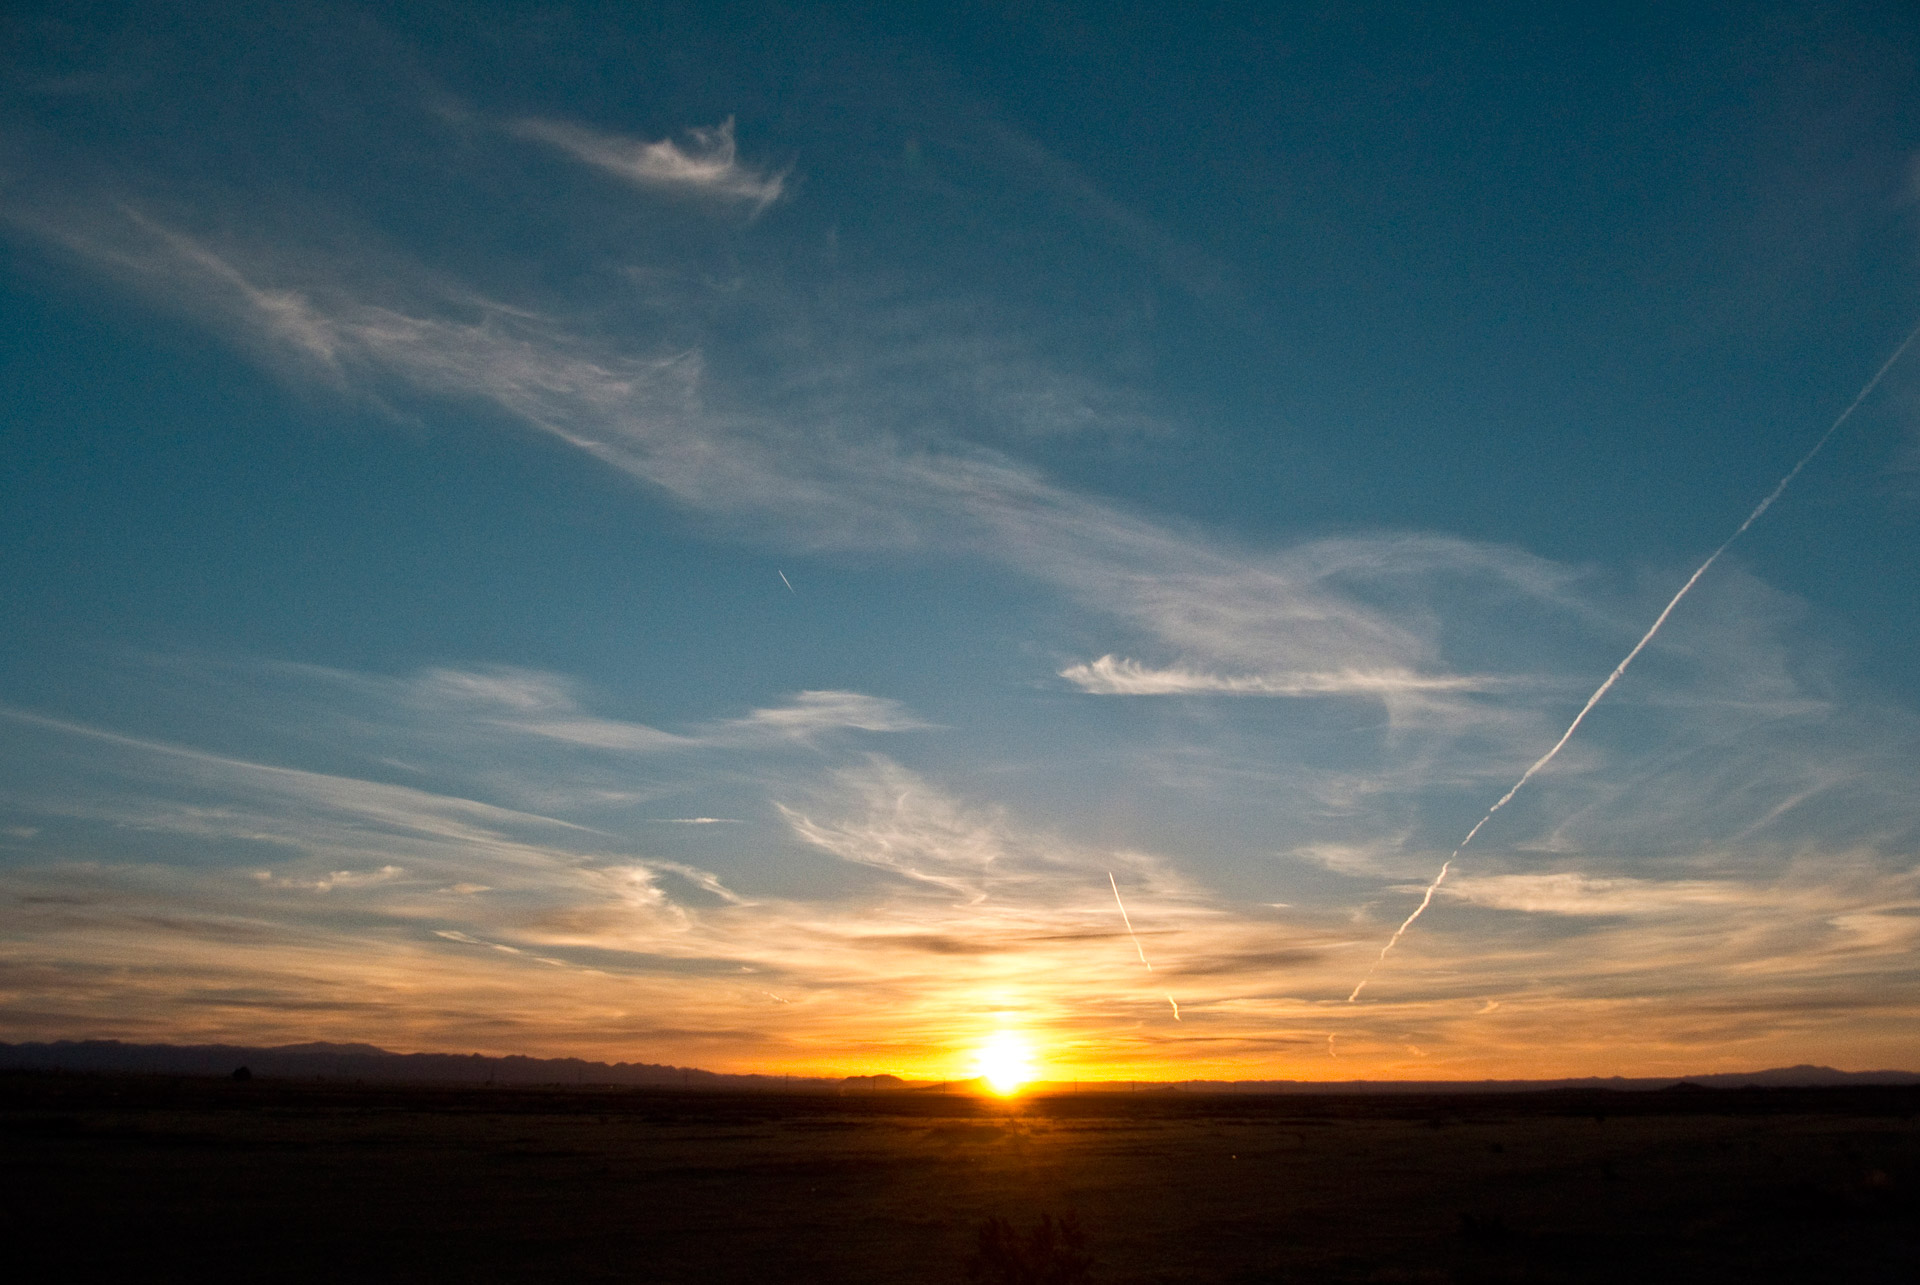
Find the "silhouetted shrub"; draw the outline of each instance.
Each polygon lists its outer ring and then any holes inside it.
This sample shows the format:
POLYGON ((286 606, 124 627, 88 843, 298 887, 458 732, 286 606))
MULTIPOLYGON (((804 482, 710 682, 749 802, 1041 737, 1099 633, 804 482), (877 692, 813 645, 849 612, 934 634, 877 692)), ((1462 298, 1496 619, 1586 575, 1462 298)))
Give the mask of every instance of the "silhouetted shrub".
POLYGON ((235 1069, 231 1074, 230 1078, 236 1082, 243 1082, 250 1081, 253 1077, 249 1067, 243 1065, 235 1069))
POLYGON ((1023 1233, 1005 1218, 989 1217, 977 1230, 975 1251, 967 1263, 968 1280, 986 1285, 1081 1285, 1092 1280, 1093 1256, 1088 1252, 1085 1234, 1075 1214, 1069 1213, 1057 1221, 1045 1213, 1030 1231, 1023 1233))

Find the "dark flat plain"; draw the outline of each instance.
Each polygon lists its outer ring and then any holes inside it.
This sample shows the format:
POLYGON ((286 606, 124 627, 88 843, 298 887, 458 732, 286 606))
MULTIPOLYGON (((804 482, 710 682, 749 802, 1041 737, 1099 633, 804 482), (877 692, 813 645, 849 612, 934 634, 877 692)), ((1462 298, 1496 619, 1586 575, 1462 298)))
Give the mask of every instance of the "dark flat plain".
POLYGON ((491 1089, 22 1074, 0 1076, 0 1243, 25 1280, 960 1282, 977 1226, 991 1214, 1022 1224, 1075 1211, 1086 1229, 1100 1282, 1920 1281, 1920 1089, 1898 1088, 1407 1096, 1078 1094, 999 1103, 931 1093, 836 1097, 682 1093, 595 1088, 491 1089))

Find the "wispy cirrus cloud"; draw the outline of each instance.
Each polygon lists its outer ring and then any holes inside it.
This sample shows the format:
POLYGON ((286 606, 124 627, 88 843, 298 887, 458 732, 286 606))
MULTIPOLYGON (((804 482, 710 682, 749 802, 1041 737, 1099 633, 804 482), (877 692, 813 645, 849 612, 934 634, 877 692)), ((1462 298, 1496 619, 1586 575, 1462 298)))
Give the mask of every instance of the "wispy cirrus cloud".
POLYGON ((387 865, 371 871, 337 870, 315 879, 301 879, 276 875, 271 871, 256 871, 253 876, 263 884, 274 884, 285 887, 296 887, 322 893, 330 892, 337 888, 354 888, 393 881, 406 873, 402 866, 387 865))
POLYGON ((334 864, 302 874, 306 887, 348 888, 412 876, 440 881, 467 876, 471 862, 486 865, 500 884, 516 869, 545 867, 556 848, 591 851, 609 841, 606 833, 575 822, 421 788, 267 763, 11 709, 0 709, 14 745, 38 747, 39 757, 71 783, 70 798, 30 777, 9 782, 8 798, 46 815, 156 833, 241 839, 252 851, 311 856, 334 864), (115 790, 88 785, 103 780, 120 782, 115 790), (308 841, 316 832, 328 836, 321 846, 308 841))
POLYGON ((770 738, 804 740, 825 731, 845 729, 872 732, 900 732, 926 729, 929 725, 916 718, 899 701, 846 691, 804 691, 784 705, 756 709, 744 717, 715 725, 705 736, 717 743, 752 744, 770 738))
POLYGON ((1155 668, 1110 654, 1063 669, 1059 676, 1087 692, 1106 695, 1163 695, 1218 694, 1271 696, 1374 695, 1389 693, 1484 691, 1498 684, 1498 680, 1463 676, 1431 677, 1407 671, 1340 671, 1320 673, 1269 675, 1221 675, 1177 665, 1155 668))
MULTIPOLYGON (((1495 683, 1466 665, 1479 634, 1498 641, 1516 613, 1624 635, 1639 620, 1612 619, 1579 590, 1580 571, 1504 548, 1432 535, 1390 533, 1305 540, 1279 549, 1242 549, 1068 490, 1002 453, 953 441, 917 442, 893 429, 887 403, 868 403, 858 381, 785 396, 776 416, 712 374, 698 348, 650 351, 644 337, 593 335, 537 311, 488 301, 420 274, 389 273, 379 282, 341 257, 223 247, 105 208, 47 232, 89 260, 229 329, 270 341, 341 388, 377 399, 411 397, 485 406, 564 441, 700 512, 722 517, 755 534, 825 548, 927 548, 970 552, 1015 568, 1118 626, 1131 641, 1181 660, 1171 665, 1088 662, 1066 674, 1085 690, 1108 693, 1205 690, 1376 697, 1399 724, 1488 729, 1517 710, 1513 677, 1495 683)), ((1697 666, 1714 684, 1738 679, 1759 698, 1762 675, 1785 700, 1798 681, 1737 636, 1745 618, 1723 621, 1724 641, 1706 637, 1716 617, 1701 617, 1665 641, 1671 654, 1746 648, 1741 662, 1697 666)), ((658 732, 577 719, 558 709, 507 714, 559 741, 601 738, 615 748, 670 744, 658 732)), ((1519 686, 1546 692, 1553 683, 1530 678, 1519 686)), ((1535 730, 1521 717, 1510 733, 1535 730)))
MULTIPOLYGON (((1269 1038, 1319 1047, 1334 1020, 1360 1050, 1367 1028, 1315 1008, 1375 946, 1370 920, 1404 914, 1403 869, 1428 865, 1421 821, 1535 754, 1575 662, 1559 651, 1523 680, 1486 640, 1538 619, 1585 638, 1644 627, 1567 567, 1483 543, 1390 531, 1251 547, 1064 486, 1033 465, 990 447, 1144 418, 1137 400, 1055 372, 1018 342, 973 343, 946 314, 828 329, 852 335, 827 363, 804 334, 774 336, 750 356, 697 328, 623 328, 564 305, 541 306, 292 235, 269 244, 112 200, 35 226, 97 267, 221 328, 271 365, 360 399, 454 422, 475 410, 553 436, 689 510, 784 547, 936 552, 1011 567, 1079 616, 1067 680, 1089 694, 1289 695, 1287 704, 1168 702, 1175 714, 1213 720, 1209 741, 1149 745, 1139 775, 1102 784, 1116 798, 1187 769, 1222 815, 1293 789, 1264 843, 1317 853, 1332 896, 1282 860, 1267 892, 1295 903, 1287 923, 1167 877, 1174 866, 1024 820, 980 785, 960 789, 895 763, 842 757, 855 736, 921 726, 907 707, 856 692, 820 691, 702 711, 667 728, 620 716, 562 675, 500 667, 444 667, 401 677, 308 672, 306 703, 319 730, 407 773, 409 785, 126 745, 88 769, 120 780, 117 795, 70 776, 67 819, 91 823, 88 871, 49 863, 13 882, 26 896, 119 898, 85 925, 48 900, 37 993, 77 1005, 88 950, 133 973, 144 959, 178 963, 177 1012, 217 989, 238 1007, 363 1004, 352 982, 377 974, 471 1014, 493 1048, 513 1034, 492 1013, 576 1045, 658 1026, 755 1039, 770 1058, 802 1035, 839 1050, 854 1028, 822 1014, 853 992, 922 1041, 953 1034, 956 1014, 1023 1005, 1069 1033, 1133 1028, 1164 1001, 1140 990, 1102 876, 1115 867, 1160 971, 1190 979, 1185 1022, 1244 1054, 1269 1038), (734 796, 671 804, 785 821, 627 833, 598 803, 659 799, 661 763, 722 764, 802 746, 734 796), (1350 761, 1289 752, 1284 734, 1232 744, 1227 721, 1352 714, 1350 697, 1377 699, 1391 717, 1350 761), (539 955, 567 962, 565 995, 507 972, 465 977, 434 953, 451 933, 491 946, 489 963, 511 971, 539 955), (247 935, 299 937, 299 950, 246 957, 272 988, 181 943, 247 935), (818 895, 740 884, 735 874, 812 862, 835 873, 818 895), (727 847, 714 869, 657 854, 681 837, 727 847), (763 983, 812 1017, 770 1026, 763 983)), ((1906 919, 1894 884, 1807 898, 1780 881, 1777 868, 1846 836, 1879 880, 1911 850, 1910 733, 1867 739, 1828 713, 1772 604, 1735 575, 1669 636, 1608 719, 1640 724, 1639 767, 1624 770, 1602 732, 1560 760, 1518 833, 1580 874, 1496 873, 1471 883, 1377 1020, 1411 1026, 1439 1059, 1490 992, 1511 1033, 1476 1046, 1525 1059, 1555 1022, 1620 1023, 1608 1006, 1633 993, 1674 999, 1670 1016, 1638 1019, 1648 1047, 1711 1011, 1816 998, 1837 960, 1899 986, 1906 919), (1757 840, 1736 862, 1701 840, 1717 831, 1757 840), (1701 965, 1701 943, 1738 945, 1701 965)), ((589 136, 615 163, 528 136, 654 190, 761 204, 768 179, 707 138, 682 147, 589 136)), ((56 839, 18 825, 37 853, 56 839)))
POLYGON ((1053 897, 1070 887, 1073 900, 1082 899, 1085 888, 1106 886, 1109 870, 1122 869, 1131 885, 1158 902, 1192 906, 1208 901, 1207 892, 1160 857, 1130 849, 1102 849, 1019 822, 1003 807, 967 802, 897 762, 877 754, 835 769, 816 790, 817 803, 779 807, 790 828, 804 841, 843 860, 888 871, 983 902, 1004 895, 1017 900, 1049 888, 1053 897))
POLYGON ((1517 912, 1577 916, 1645 915, 1707 907, 1753 906, 1764 894, 1749 884, 1726 880, 1671 879, 1661 880, 1623 876, 1598 877, 1572 871, 1463 875, 1442 888, 1445 896, 1474 905, 1517 912))
POLYGON ((705 720, 673 731, 596 712, 586 685, 550 671, 503 665, 461 667, 432 666, 406 676, 378 676, 295 663, 249 664, 170 656, 156 663, 195 682, 224 684, 230 701, 256 696, 339 707, 343 696, 364 712, 373 705, 404 716, 395 723, 446 738, 490 733, 499 737, 639 755, 719 749, 746 750, 807 741, 838 730, 886 733, 924 730, 929 726, 898 700, 849 691, 819 690, 797 692, 785 702, 752 709, 739 717, 705 720))
MULTIPOLYGON (((1383 700, 1421 703, 1474 690, 1474 682, 1450 674, 1430 628, 1426 598, 1440 588, 1527 599, 1543 610, 1571 610, 1566 570, 1510 550, 1436 536, 1393 535, 1326 538, 1272 551, 1238 551, 1063 488, 1001 452, 958 440, 917 441, 896 431, 889 401, 869 402, 860 386, 789 388, 775 413, 715 384, 699 348, 650 349, 645 340, 591 337, 539 312, 480 299, 473 291, 390 272, 378 285, 345 262, 233 248, 221 251, 145 217, 102 212, 62 222, 50 236, 106 269, 259 342, 269 338, 331 384, 378 401, 407 396, 486 404, 706 513, 813 547, 962 548, 1012 566, 1208 670, 1263 675, 1420 675, 1417 681, 1374 681, 1369 689, 1383 700)), ((1295 694, 1352 694, 1363 681, 1299 679, 1295 694)))
POLYGON ((1032 176, 1066 206, 1083 215, 1193 295, 1202 296, 1217 295, 1229 286, 1230 275, 1222 265, 1175 237, 1163 227, 1113 198, 1076 166, 1057 155, 1022 130, 993 117, 982 117, 978 122, 985 135, 1006 159, 1032 176))
MULTIPOLYGON (((373 1038, 413 1046, 618 1051, 630 1039, 725 1066, 814 1065, 946 1072, 926 1051, 964 1048, 978 1027, 1009 1011, 1048 1033, 1062 1067, 1084 1040, 1104 1065, 1270 1066, 1338 1032, 1344 1057, 1384 1068, 1412 1041, 1451 1073, 1524 1064, 1545 1075, 1560 1068, 1535 1062, 1546 1025, 1568 1066, 1577 1067, 1588 1033, 1611 1029, 1617 1066, 1649 1068, 1684 1049, 1696 1071, 1703 1029, 1749 1060, 1812 1038, 1845 1038, 1869 1056, 1872 1025, 1834 979, 1910 977, 1920 919, 1915 872, 1877 852, 1809 852, 1764 875, 1683 853, 1674 877, 1624 871, 1602 858, 1545 872, 1509 868, 1464 876, 1376 1009, 1352 1017, 1336 1012, 1355 959, 1378 944, 1336 905, 1252 906, 1211 892, 1165 857, 1052 831, 884 758, 864 756, 763 784, 787 831, 742 833, 755 851, 827 855, 853 876, 802 894, 769 892, 765 862, 748 867, 745 886, 702 865, 650 854, 644 837, 490 805, 445 792, 294 769, 34 716, 4 719, 14 758, 52 765, 44 789, 16 771, 0 804, 35 821, 22 844, 59 858, 11 858, 0 874, 13 921, 0 1012, 15 1030, 90 1029, 189 1033, 373 1038), (1157 972, 1142 976, 1106 884, 1113 870, 1157 972), (1165 989, 1180 1003, 1179 1028, 1166 1016, 1165 989), (891 1018, 877 1035, 866 1015, 878 1006, 891 1018)), ((512 678, 477 685, 497 707, 546 708, 553 685, 512 678)), ((388 721, 356 732, 382 746, 413 716, 397 703, 376 702, 388 721)))
MULTIPOLYGON (((1066 489, 1004 454, 950 440, 917 442, 900 434, 857 384, 785 399, 777 416, 713 379, 699 350, 643 355, 636 339, 590 335, 532 310, 472 303, 473 295, 417 277, 389 302, 364 302, 387 287, 360 281, 350 263, 318 257, 293 269, 271 253, 220 252, 111 213, 66 228, 71 245, 116 272, 125 272, 221 323, 272 338, 290 315, 300 322, 276 342, 342 388, 378 398, 413 397, 484 406, 562 440, 690 507, 758 536, 826 548, 938 549, 981 556, 1022 572, 1142 649, 1181 658, 1173 665, 1090 661, 1065 673, 1083 691, 1113 694, 1204 690, 1379 701, 1402 745, 1363 773, 1303 765, 1296 779, 1345 817, 1440 783, 1473 784, 1510 772, 1549 730, 1558 680, 1469 663, 1483 645, 1496 656, 1517 617, 1608 639, 1645 623, 1595 606, 1579 571, 1513 550, 1440 536, 1394 533, 1311 539, 1276 549, 1243 549, 1066 489)), ((1779 647, 1778 604, 1737 602, 1743 579, 1730 574, 1696 613, 1663 638, 1663 661, 1638 678, 1631 700, 1707 700, 1686 719, 1690 735, 1725 715, 1804 708, 1804 684, 1779 647)), ((472 678, 441 693, 440 716, 463 706, 475 726, 611 754, 807 738, 838 717, 851 729, 905 727, 907 712, 829 696, 672 731, 582 713, 550 689, 483 695, 472 678)), ((1582 753, 1566 759, 1564 777, 1587 771, 1602 758, 1582 753)), ((594 788, 610 800, 632 789, 611 776, 594 788)), ((1571 814, 1592 798, 1546 791, 1571 814)), ((1389 812, 1386 827, 1403 828, 1409 819, 1389 812)))
POLYGON ((580 747, 641 753, 720 748, 755 748, 783 742, 801 742, 832 731, 903 732, 928 727, 898 701, 849 691, 802 691, 783 704, 754 709, 741 717, 715 721, 676 734, 635 722, 594 715, 583 708, 577 686, 551 673, 497 666, 478 670, 433 669, 403 683, 412 703, 441 715, 465 712, 479 722, 509 732, 533 736, 580 747))
POLYGON ((1032 880, 1041 865, 1058 865, 1059 847, 1022 844, 1004 814, 992 809, 968 809, 897 763, 875 757, 862 765, 837 770, 829 792, 837 816, 781 804, 780 809, 794 833, 806 842, 845 861, 884 870, 909 880, 944 889, 975 902, 986 900, 994 887, 1012 887, 1032 880))
POLYGON ((741 800, 726 795, 739 779, 786 772, 797 762, 831 760, 877 737, 932 729, 902 702, 858 692, 806 690, 733 715, 659 725, 612 713, 596 688, 551 671, 504 665, 432 666, 402 675, 369 674, 316 665, 177 653, 123 658, 114 691, 140 691, 177 711, 195 710, 202 735, 245 756, 269 745, 275 753, 352 770, 371 779, 452 792, 536 814, 588 818, 597 826, 650 825, 661 842, 669 832, 744 826, 741 800))
POLYGON ((262 1008, 277 1010, 287 1031, 411 1042, 458 1039, 470 1047, 608 1047, 650 1033, 710 1059, 752 1030, 750 1067, 794 1049, 843 1069, 867 1065, 862 1040, 923 1058, 963 1044, 983 1004, 1016 1002, 1033 1017, 1096 1027, 1131 1020, 1146 1001, 1131 994, 1090 862, 1107 862, 1153 892, 1148 929, 1167 941, 1220 913, 1191 887, 1173 896, 1167 872, 1141 854, 1096 857, 1025 829, 999 809, 963 803, 894 764, 876 759, 816 781, 815 821, 792 816, 798 840, 846 860, 850 869, 925 867, 934 880, 841 882, 809 897, 753 895, 699 866, 643 854, 622 836, 427 790, 266 764, 16 712, 0 723, 10 747, 87 762, 46 791, 15 781, 0 804, 47 817, 62 852, 88 856, 0 867, 0 895, 22 912, 0 970, 7 994, 0 1015, 17 1031, 120 1012, 113 1031, 143 1033, 141 1012, 179 1037, 260 1027, 262 1008), (1110 971, 1119 983, 1111 1004, 1072 1001, 1073 990, 1110 971), (876 1042, 860 1016, 872 1002, 889 1006, 897 1025, 876 1042), (986 867, 989 896, 955 899, 941 881, 964 883, 986 867), (1043 956, 1059 965, 1060 988, 1020 979, 1043 956), (637 1005, 652 1015, 646 1030, 620 1016, 637 1005), (415 1008, 426 995, 437 1015, 423 1026, 415 1008), (497 1014, 486 1022, 459 1017, 484 1006, 497 1014), (859 994, 854 1011, 831 997, 859 994))
POLYGON ((743 201, 761 210, 780 198, 786 175, 752 168, 740 162, 735 139, 735 122, 731 116, 716 126, 688 129, 689 145, 684 148, 670 139, 649 142, 599 132, 577 124, 552 119, 528 118, 511 123, 511 134, 550 145, 577 159, 636 185, 674 193, 743 201))

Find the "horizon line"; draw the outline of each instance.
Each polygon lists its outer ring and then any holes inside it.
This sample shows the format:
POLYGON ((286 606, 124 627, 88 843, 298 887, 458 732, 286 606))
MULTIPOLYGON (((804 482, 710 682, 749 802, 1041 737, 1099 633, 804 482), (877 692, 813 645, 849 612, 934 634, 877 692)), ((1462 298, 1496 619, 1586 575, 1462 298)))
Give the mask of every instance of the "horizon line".
MULTIPOLYGON (((421 1060, 465 1064, 479 1070, 486 1063, 551 1064, 574 1071, 573 1084, 587 1085, 582 1076, 594 1068, 716 1081, 760 1081, 845 1086, 857 1082, 889 1081, 900 1087, 880 1091, 935 1091, 980 1085, 985 1077, 908 1076, 895 1072, 801 1073, 774 1071, 726 1071, 656 1062, 423 1050, 401 1052, 366 1043, 317 1040, 278 1044, 131 1042, 115 1038, 0 1041, 0 1072, 53 1071, 99 1074, 164 1074, 218 1078, 241 1068, 201 1069, 72 1064, 55 1056, 17 1058, 17 1054, 118 1050, 131 1058, 220 1053, 272 1057, 405 1063, 421 1060)), ((1656 1088, 1688 1083, 1766 1080, 1764 1087, 1825 1087, 1808 1077, 1826 1077, 1828 1083, 1886 1077, 1908 1077, 1920 1085, 1920 1070, 1886 1067, 1851 1070, 1815 1063, 1752 1069, 1650 1074, 1595 1073, 1539 1076, 1307 1078, 1288 1076, 1146 1078, 1136 1076, 1036 1077, 1023 1083, 1016 1096, 1086 1092, 1120 1092, 1216 1085, 1223 1091, 1247 1091, 1239 1086, 1370 1086, 1378 1089, 1488 1086, 1541 1087, 1615 1084, 1656 1088)), ((292 1070, 262 1073, 276 1079, 326 1079, 324 1072, 292 1070)), ((470 1079, 426 1074, 416 1078, 419 1083, 480 1083, 470 1079)), ((565 1080, 534 1080, 515 1075, 514 1084, 564 1086, 565 1080)), ((627 1083, 618 1087, 650 1088, 673 1087, 670 1083, 627 1083)))

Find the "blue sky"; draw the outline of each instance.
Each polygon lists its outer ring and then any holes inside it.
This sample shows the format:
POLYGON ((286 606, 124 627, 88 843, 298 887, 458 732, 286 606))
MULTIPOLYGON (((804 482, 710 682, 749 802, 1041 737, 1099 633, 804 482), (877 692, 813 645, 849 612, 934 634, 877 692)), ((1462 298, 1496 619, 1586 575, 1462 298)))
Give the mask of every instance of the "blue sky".
POLYGON ((9 17, 0 92, 0 362, 9 392, 0 471, 0 1030, 6 1038, 365 1039, 395 1047, 584 1054, 742 1069, 963 1074, 983 1042, 1018 1037, 1043 1074, 1298 1076, 1649 1073, 1787 1064, 1913 1065, 1920 902, 1915 546, 1920 516, 1920 358, 1899 363, 1774 508, 1712 569, 1557 759, 1483 830, 1358 1003, 1345 998, 1465 832, 1548 746, 1691 573, 1834 420, 1920 317, 1920 21, 1898 4, 1476 9, 1452 18, 1396 6, 1102 7, 242 6, 31 6, 9 17))

